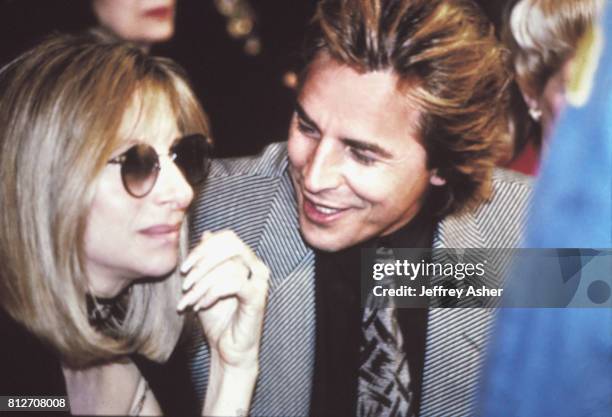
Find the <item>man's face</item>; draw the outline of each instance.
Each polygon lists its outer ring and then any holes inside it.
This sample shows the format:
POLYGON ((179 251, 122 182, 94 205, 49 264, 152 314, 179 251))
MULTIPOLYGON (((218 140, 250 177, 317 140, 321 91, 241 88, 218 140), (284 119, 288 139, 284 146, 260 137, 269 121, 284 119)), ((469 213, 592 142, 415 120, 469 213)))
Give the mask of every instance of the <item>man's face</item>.
POLYGON ((340 64, 322 54, 312 64, 297 101, 296 111, 291 122, 288 145, 292 179, 296 191, 301 232, 306 241, 313 247, 326 251, 338 251, 377 236, 389 234, 409 222, 419 211, 431 184, 440 185, 444 182, 427 168, 426 151, 419 139, 417 126, 419 112, 397 88, 397 77, 391 72, 370 72, 361 74, 349 67, 340 64))

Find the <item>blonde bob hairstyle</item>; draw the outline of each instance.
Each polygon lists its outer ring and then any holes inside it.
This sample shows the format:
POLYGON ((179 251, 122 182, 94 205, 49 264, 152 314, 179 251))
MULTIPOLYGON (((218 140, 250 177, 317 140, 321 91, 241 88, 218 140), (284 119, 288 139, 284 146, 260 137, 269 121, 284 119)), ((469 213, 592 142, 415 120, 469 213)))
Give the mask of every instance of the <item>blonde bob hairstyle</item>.
POLYGON ((511 49, 518 82, 522 90, 532 97, 539 97, 542 93, 549 78, 561 69, 564 63, 574 55, 579 42, 585 33, 594 23, 599 11, 603 8, 603 2, 599 0, 519 0, 512 3, 505 12, 503 36, 505 42, 511 49))
POLYGON ((56 352, 64 363, 72 367, 82 367, 117 359, 124 355, 136 352, 156 361, 166 361, 176 344, 183 326, 183 318, 176 313, 176 305, 180 292, 179 272, 175 271, 167 277, 153 278, 131 285, 124 297, 125 317, 110 335, 96 330, 89 324, 86 303, 88 288, 84 259, 84 235, 89 209, 95 195, 97 180, 112 154, 124 139, 119 136, 119 128, 128 107, 138 104, 144 117, 155 117, 151 110, 160 109, 159 100, 166 100, 173 111, 180 132, 208 134, 207 119, 179 67, 170 60, 149 56, 136 47, 88 34, 76 36, 55 35, 21 56, 0 70, 0 305, 14 318, 56 352))

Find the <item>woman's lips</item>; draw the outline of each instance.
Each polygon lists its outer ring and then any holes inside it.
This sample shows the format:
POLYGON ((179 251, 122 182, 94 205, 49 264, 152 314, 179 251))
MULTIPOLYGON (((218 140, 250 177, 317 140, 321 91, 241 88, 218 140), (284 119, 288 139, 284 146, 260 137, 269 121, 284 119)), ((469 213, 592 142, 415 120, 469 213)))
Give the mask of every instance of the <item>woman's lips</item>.
POLYGON ((151 9, 145 11, 144 15, 147 17, 159 20, 165 20, 171 18, 173 14, 173 9, 170 7, 159 7, 151 9))
POLYGON ((178 241, 180 230, 180 224, 173 225, 163 224, 159 224, 161 225, 156 225, 140 230, 140 233, 148 237, 162 239, 166 241, 173 242, 178 241))

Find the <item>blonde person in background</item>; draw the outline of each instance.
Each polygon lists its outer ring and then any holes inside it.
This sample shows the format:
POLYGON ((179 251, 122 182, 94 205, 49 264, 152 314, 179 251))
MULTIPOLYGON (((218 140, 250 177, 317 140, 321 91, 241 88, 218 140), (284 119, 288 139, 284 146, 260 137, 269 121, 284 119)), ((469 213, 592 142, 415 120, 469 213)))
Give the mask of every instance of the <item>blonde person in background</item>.
POLYGON ((530 120, 525 121, 524 126, 516 134, 526 136, 518 139, 528 141, 528 147, 516 160, 513 167, 530 174, 536 173, 542 145, 546 148, 547 139, 551 134, 554 125, 569 100, 579 100, 568 85, 573 69, 582 65, 574 58, 581 39, 588 37, 594 22, 602 8, 603 0, 515 0, 508 3, 504 18, 503 39, 511 51, 516 74, 516 79, 528 110, 530 120))
POLYGON ((556 297, 556 308, 503 308, 498 314, 494 336, 489 345, 480 396, 481 407, 478 415, 490 417, 574 417, 578 416, 605 417, 612 415, 612 302, 611 298, 612 242, 612 89, 612 10, 608 6, 600 20, 595 18, 593 30, 580 44, 574 59, 581 71, 575 71, 568 84, 573 95, 578 93, 584 103, 570 102, 558 121, 538 178, 530 211, 524 246, 528 248, 544 248, 547 253, 558 253, 559 272, 544 273, 538 258, 522 263, 509 288, 510 301, 549 300, 556 297))
POLYGON ((73 414, 135 415, 240 414, 248 409, 258 369, 259 342, 266 299, 268 270, 232 232, 206 233, 194 250, 185 258, 186 214, 198 186, 205 177, 208 125, 204 114, 179 69, 172 61, 146 55, 141 49, 119 43, 102 43, 93 35, 53 37, 18 58, 0 71, 0 324, 3 340, 0 361, 0 395, 67 395, 73 414), (202 409, 188 392, 189 381, 154 381, 154 374, 165 380, 176 374, 159 366, 181 352, 177 345, 184 326, 201 325, 214 352, 210 362, 210 382, 202 409), (165 383, 173 392, 155 390, 165 383))

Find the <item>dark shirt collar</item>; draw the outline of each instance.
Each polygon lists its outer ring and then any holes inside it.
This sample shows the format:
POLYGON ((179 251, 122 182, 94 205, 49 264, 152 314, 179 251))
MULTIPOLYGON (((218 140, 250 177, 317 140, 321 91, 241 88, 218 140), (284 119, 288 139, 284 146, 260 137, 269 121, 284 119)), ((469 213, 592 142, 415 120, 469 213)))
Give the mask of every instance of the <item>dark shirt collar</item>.
MULTIPOLYGON (((413 219, 396 231, 386 236, 374 238, 338 252, 330 253, 315 250, 315 292, 317 329, 314 378, 311 409, 311 416, 356 416, 357 385, 360 362, 360 347, 362 342, 361 323, 362 319, 361 298, 361 273, 362 249, 375 248, 431 248, 436 220, 427 207, 423 207, 413 219)), ((412 330, 410 337, 415 347, 407 346, 407 352, 416 351, 410 358, 415 374, 411 376, 415 381, 416 403, 420 402, 420 383, 423 364, 427 310, 425 308, 418 317, 420 321, 412 330)))
POLYGON ((398 248, 431 248, 433 241, 434 228, 436 222, 431 210, 427 204, 417 214, 417 215, 406 224, 397 230, 387 235, 379 237, 375 240, 375 247, 398 248))

